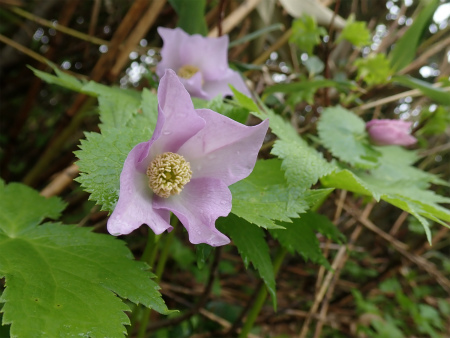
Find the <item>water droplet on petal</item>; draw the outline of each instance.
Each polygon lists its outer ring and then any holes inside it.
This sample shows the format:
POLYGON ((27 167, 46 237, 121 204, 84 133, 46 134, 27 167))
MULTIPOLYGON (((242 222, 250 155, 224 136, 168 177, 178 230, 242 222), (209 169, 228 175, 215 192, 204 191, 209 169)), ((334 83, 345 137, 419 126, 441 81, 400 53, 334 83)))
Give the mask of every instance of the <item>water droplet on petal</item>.
POLYGON ((169 135, 173 132, 169 131, 165 131, 164 130, 163 135, 169 135))
POLYGON ((221 199, 220 204, 224 205, 228 204, 228 202, 224 200, 222 200, 221 199))

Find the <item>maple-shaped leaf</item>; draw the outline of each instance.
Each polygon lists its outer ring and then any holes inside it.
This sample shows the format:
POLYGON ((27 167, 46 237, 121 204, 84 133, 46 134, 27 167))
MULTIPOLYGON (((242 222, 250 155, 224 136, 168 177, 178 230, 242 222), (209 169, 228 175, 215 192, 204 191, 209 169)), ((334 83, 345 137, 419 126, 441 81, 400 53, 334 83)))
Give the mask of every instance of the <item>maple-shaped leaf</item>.
POLYGON ((161 313, 170 313, 158 291, 158 285, 154 282, 146 264, 132 260, 132 255, 123 242, 111 236, 92 233, 90 229, 56 223, 46 223, 39 225, 44 218, 57 218, 64 207, 64 203, 56 197, 46 199, 30 188, 21 184, 13 183, 6 186, 0 186, 0 278, 5 278, 6 287, 0 298, 3 316, 2 325, 11 325, 10 330, 11 337, 67 337, 71 336, 98 337, 114 337, 123 336, 126 332, 124 325, 129 325, 129 317, 123 312, 131 310, 120 298, 127 299, 136 304, 140 303, 161 313))

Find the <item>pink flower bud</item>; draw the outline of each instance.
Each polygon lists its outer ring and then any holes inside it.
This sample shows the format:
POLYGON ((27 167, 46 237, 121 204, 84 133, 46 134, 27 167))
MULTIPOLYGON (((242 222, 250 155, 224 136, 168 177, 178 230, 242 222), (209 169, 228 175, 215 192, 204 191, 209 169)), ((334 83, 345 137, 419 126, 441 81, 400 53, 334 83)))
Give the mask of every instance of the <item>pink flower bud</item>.
POLYGON ((380 119, 382 120, 372 120, 366 123, 366 129, 369 134, 371 140, 374 144, 379 145, 395 145, 408 146, 416 143, 417 139, 410 135, 410 130, 413 122, 398 120, 380 119))

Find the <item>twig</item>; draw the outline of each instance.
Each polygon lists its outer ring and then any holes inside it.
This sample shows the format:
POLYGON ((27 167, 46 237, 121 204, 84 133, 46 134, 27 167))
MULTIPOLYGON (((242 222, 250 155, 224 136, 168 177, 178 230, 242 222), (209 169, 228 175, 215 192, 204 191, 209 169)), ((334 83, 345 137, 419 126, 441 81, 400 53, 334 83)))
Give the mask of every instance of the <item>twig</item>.
POLYGON ((42 63, 47 64, 47 59, 41 55, 35 52, 30 49, 25 47, 18 43, 0 34, 0 42, 2 42, 16 49, 21 52, 38 61, 42 63))
POLYGON ((129 36, 122 48, 120 54, 117 58, 115 63, 110 72, 109 76, 112 80, 117 77, 124 66, 129 60, 129 54, 136 46, 149 30, 152 26, 166 3, 166 0, 156 0, 158 1, 153 1, 147 10, 141 18, 136 26, 132 32, 129 36))
MULTIPOLYGON (((396 101, 403 98, 408 97, 408 96, 415 97, 423 95, 421 91, 417 89, 407 91, 397 94, 374 101, 354 108, 354 110, 356 110, 358 114, 360 114, 365 110, 381 105, 396 101)), ((436 88, 441 87, 441 83, 437 83, 432 85, 436 88)), ((444 91, 449 92, 450 92, 450 87, 446 87, 441 89, 444 91)))
POLYGON ((450 282, 435 266, 435 265, 424 258, 416 255, 407 251, 408 247, 403 243, 399 241, 379 228, 367 218, 357 212, 356 209, 348 205, 345 205, 344 208, 347 212, 355 216, 365 227, 379 235, 382 238, 390 243, 398 252, 434 277, 436 280, 446 292, 450 294, 450 282))
MULTIPOLYGON (((227 17, 223 20, 222 25, 222 34, 227 34, 245 18, 262 0, 246 0, 235 10, 227 17)), ((214 27, 207 36, 212 37, 219 37, 219 31, 218 27, 214 27)))
POLYGON ((36 22, 42 25, 56 30, 66 34, 91 43, 99 45, 109 45, 109 41, 108 41, 91 36, 87 34, 82 33, 78 31, 59 24, 56 22, 52 22, 45 19, 39 17, 20 8, 16 7, 11 7, 10 11, 29 20, 36 22))
POLYGON ((40 194, 45 197, 57 196, 69 185, 72 183, 74 178, 78 176, 79 172, 78 166, 76 164, 72 164, 72 165, 68 167, 56 175, 52 181, 42 190, 41 190, 40 194))

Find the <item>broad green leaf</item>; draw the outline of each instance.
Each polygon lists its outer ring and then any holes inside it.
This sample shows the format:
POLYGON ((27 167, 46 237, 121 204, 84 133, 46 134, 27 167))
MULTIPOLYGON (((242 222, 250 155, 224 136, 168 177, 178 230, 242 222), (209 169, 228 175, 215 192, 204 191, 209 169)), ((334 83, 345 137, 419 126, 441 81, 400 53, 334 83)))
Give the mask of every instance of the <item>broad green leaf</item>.
POLYGON ((76 156, 80 159, 77 163, 79 167, 81 174, 76 180, 81 183, 82 188, 91 194, 89 198, 102 206, 102 210, 113 211, 118 199, 119 193, 119 181, 124 162, 128 154, 134 146, 141 142, 148 141, 151 137, 152 133, 150 129, 116 128, 106 128, 100 133, 86 133, 86 139, 81 141, 80 150, 75 152, 76 156))
POLYGON ((393 49, 389 55, 391 66, 394 71, 398 71, 404 68, 415 59, 417 47, 423 34, 427 28, 430 21, 435 11, 440 4, 440 0, 430 0, 427 5, 418 12, 420 14, 414 20, 412 24, 406 32, 395 44, 393 49))
POLYGON ((233 213, 249 222, 265 228, 281 228, 273 222, 275 220, 279 221, 290 222, 292 218, 299 217, 299 213, 305 212, 309 208, 311 199, 315 198, 311 192, 288 187, 283 176, 283 173, 280 167, 281 161, 273 159, 271 160, 261 160, 257 162, 253 171, 249 177, 230 186, 233 198, 232 213, 233 213))
POLYGON ((385 54, 371 54, 365 58, 360 58, 355 61, 354 64, 357 68, 357 77, 359 81, 361 79, 365 82, 370 86, 385 84, 389 82, 389 78, 392 73, 389 62, 386 58, 385 54))
POLYGON ((324 109, 322 113, 317 126, 320 138, 324 146, 336 157, 343 161, 355 166, 362 168, 371 168, 378 165, 377 159, 380 154, 370 145, 365 128, 365 122, 355 114, 339 106, 324 109))
POLYGON ((310 77, 314 77, 316 75, 320 74, 324 70, 325 66, 321 59, 314 55, 312 55, 305 61, 303 63, 307 69, 310 77))
POLYGON ((83 86, 83 91, 98 97, 100 118, 102 123, 101 130, 107 127, 118 128, 123 127, 134 116, 138 113, 141 101, 141 95, 139 92, 131 90, 121 89, 117 87, 111 87, 97 83, 93 81, 91 81, 83 86))
POLYGON ((268 246, 264 237, 264 231, 258 227, 249 223, 243 219, 231 214, 225 218, 219 218, 216 223, 219 230, 230 236, 237 248, 243 260, 245 267, 248 268, 250 261, 266 284, 268 291, 272 298, 274 308, 276 309, 275 277, 268 246))
POLYGON ((300 216, 302 218, 294 219, 292 223, 281 223, 286 229, 277 230, 270 230, 271 235, 277 239, 281 244, 285 248, 292 254, 296 253, 301 255, 305 260, 309 259, 314 262, 323 265, 328 268, 331 268, 328 261, 324 257, 320 248, 320 243, 316 235, 317 231, 322 233, 332 240, 340 242, 343 236, 331 222, 327 217, 313 212, 308 212, 300 216))
POLYGON ((169 2, 178 14, 178 21, 177 26, 184 30, 187 34, 200 34, 206 36, 208 32, 208 29, 205 17, 205 12, 206 0, 169 0, 169 2))
POLYGON ((68 74, 60 70, 54 63, 48 62, 48 64, 53 70, 56 74, 56 76, 50 74, 36 69, 30 66, 27 67, 32 70, 35 76, 50 84, 55 84, 68 89, 78 92, 82 92, 82 88, 85 82, 79 80, 75 77, 68 74))
POLYGON ((418 89, 426 96, 440 104, 447 106, 450 106, 450 94, 447 87, 447 91, 441 88, 433 87, 430 83, 408 76, 393 76, 393 81, 400 84, 410 88, 418 89))
POLYGON ((3 304, 3 325, 11 325, 11 337, 60 337, 65 336, 114 337, 122 336, 126 331, 124 326, 130 323, 124 312, 131 310, 119 297, 127 299, 136 304, 140 303, 162 313, 169 313, 158 291, 158 285, 150 279, 152 275, 145 263, 134 261, 130 252, 123 243, 111 236, 92 233, 90 229, 53 223, 39 224, 44 217, 57 217, 64 204, 56 198, 46 199, 27 186, 13 183, 0 189, 0 278, 5 278, 6 288, 0 299, 3 304))
POLYGON ((289 40, 292 44, 293 43, 298 46, 299 49, 304 51, 308 54, 311 55, 315 46, 319 44, 321 40, 321 36, 325 36, 328 32, 322 27, 318 27, 314 17, 307 15, 303 15, 303 16, 295 20, 292 25, 292 34, 289 40))
POLYGON ((371 44, 370 32, 367 28, 366 22, 360 21, 354 21, 354 15, 352 14, 347 21, 345 26, 338 38, 337 42, 344 40, 346 40, 352 44, 357 47, 362 47, 371 44))

